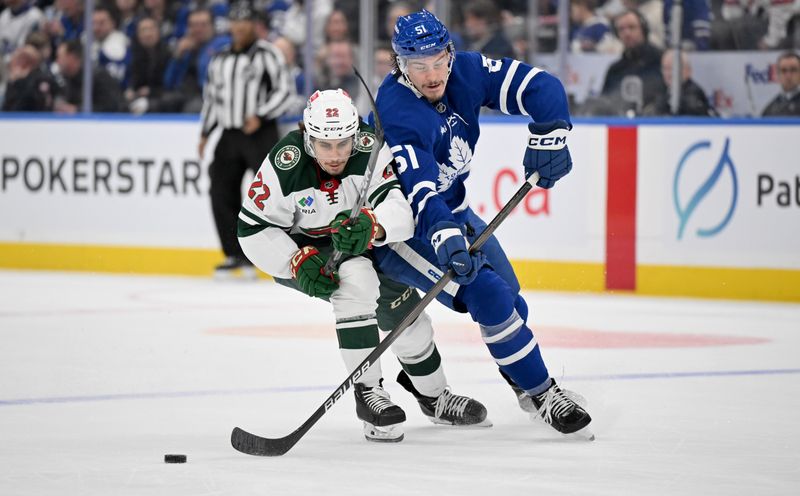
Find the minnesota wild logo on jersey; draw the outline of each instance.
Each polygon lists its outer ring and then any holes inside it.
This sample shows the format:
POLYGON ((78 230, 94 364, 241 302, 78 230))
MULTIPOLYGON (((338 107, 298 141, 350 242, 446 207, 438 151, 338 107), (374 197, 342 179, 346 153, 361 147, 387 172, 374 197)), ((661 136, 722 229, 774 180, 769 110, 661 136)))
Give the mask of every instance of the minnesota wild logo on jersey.
POLYGON ((299 147, 292 145, 283 146, 277 153, 276 152, 274 166, 282 170, 288 170, 294 167, 300 160, 302 154, 299 147))
POLYGON ((370 153, 376 141, 376 137, 373 133, 364 131, 360 132, 356 139, 355 146, 358 151, 366 153, 370 153))

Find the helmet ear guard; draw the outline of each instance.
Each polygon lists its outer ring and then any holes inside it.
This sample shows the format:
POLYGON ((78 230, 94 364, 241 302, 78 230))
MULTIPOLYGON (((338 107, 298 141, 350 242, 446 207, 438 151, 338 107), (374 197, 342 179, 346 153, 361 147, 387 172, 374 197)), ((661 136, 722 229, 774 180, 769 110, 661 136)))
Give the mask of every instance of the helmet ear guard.
POLYGON ((356 152, 355 142, 360 124, 360 119, 356 108, 347 92, 341 89, 316 91, 312 94, 307 103, 303 113, 303 123, 305 128, 304 139, 304 148, 309 155, 316 158, 316 153, 313 144, 313 140, 337 140, 350 137, 353 141, 352 155, 356 152))

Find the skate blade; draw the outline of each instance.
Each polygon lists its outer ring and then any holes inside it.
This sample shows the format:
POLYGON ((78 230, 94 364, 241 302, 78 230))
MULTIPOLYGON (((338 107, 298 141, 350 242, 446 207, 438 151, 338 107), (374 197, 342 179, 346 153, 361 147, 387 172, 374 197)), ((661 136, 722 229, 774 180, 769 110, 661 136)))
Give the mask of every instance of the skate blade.
POLYGON ((566 439, 570 439, 578 441, 590 442, 595 441, 595 435, 588 427, 584 427, 584 428, 573 433, 567 434, 562 434, 566 439))
POLYGON ((492 421, 486 417, 482 422, 473 424, 456 424, 438 419, 434 417, 427 417, 433 424, 440 425, 450 426, 460 428, 471 428, 476 427, 483 428, 492 427, 493 425, 492 421))
POLYGON ((576 441, 590 442, 594 441, 594 434, 588 426, 587 426, 582 429, 568 434, 560 434, 566 439, 570 439, 576 441))
POLYGON ((595 440, 595 437, 588 425, 578 431, 571 433, 561 433, 548 424, 536 413, 531 413, 529 417, 532 423, 544 426, 551 432, 565 439, 590 442, 595 440))
POLYGON ((214 270, 213 279, 217 281, 258 281, 258 275, 255 269, 250 267, 243 268, 239 268, 231 270, 214 270))
POLYGON ((402 424, 395 424, 387 426, 375 426, 364 421, 363 426, 363 430, 366 440, 373 442, 394 443, 402 441, 404 438, 404 433, 402 428, 402 424))

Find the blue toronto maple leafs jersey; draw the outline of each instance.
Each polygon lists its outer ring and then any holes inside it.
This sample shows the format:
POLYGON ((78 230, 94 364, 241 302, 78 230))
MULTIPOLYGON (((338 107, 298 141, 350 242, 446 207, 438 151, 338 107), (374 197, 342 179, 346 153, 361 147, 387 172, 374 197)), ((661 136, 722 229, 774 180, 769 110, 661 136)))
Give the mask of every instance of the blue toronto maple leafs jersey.
MULTIPOLYGON (((494 60, 474 52, 457 52, 443 99, 434 105, 413 90, 398 71, 389 74, 379 88, 376 104, 384 128, 386 141, 393 152, 402 189, 412 207, 416 225, 415 237, 427 240, 428 229, 439 221, 456 221, 455 215, 468 209, 464 182, 469 174, 471 161, 480 133, 478 120, 481 106, 485 106, 512 115, 529 115, 535 122, 547 122, 560 119, 570 122, 566 94, 558 79, 539 69, 509 58, 494 60)), ((509 143, 520 148, 520 166, 525 143, 509 143)))

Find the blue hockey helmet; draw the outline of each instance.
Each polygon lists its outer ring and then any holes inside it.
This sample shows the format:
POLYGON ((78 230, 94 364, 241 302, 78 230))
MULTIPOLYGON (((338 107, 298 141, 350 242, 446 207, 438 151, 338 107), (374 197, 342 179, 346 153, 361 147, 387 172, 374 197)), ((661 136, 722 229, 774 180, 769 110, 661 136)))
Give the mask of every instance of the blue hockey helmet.
POLYGON ((395 26, 392 41, 392 47, 398 56, 410 58, 422 57, 434 55, 452 46, 448 30, 436 16, 424 9, 408 15, 398 17, 395 26))

